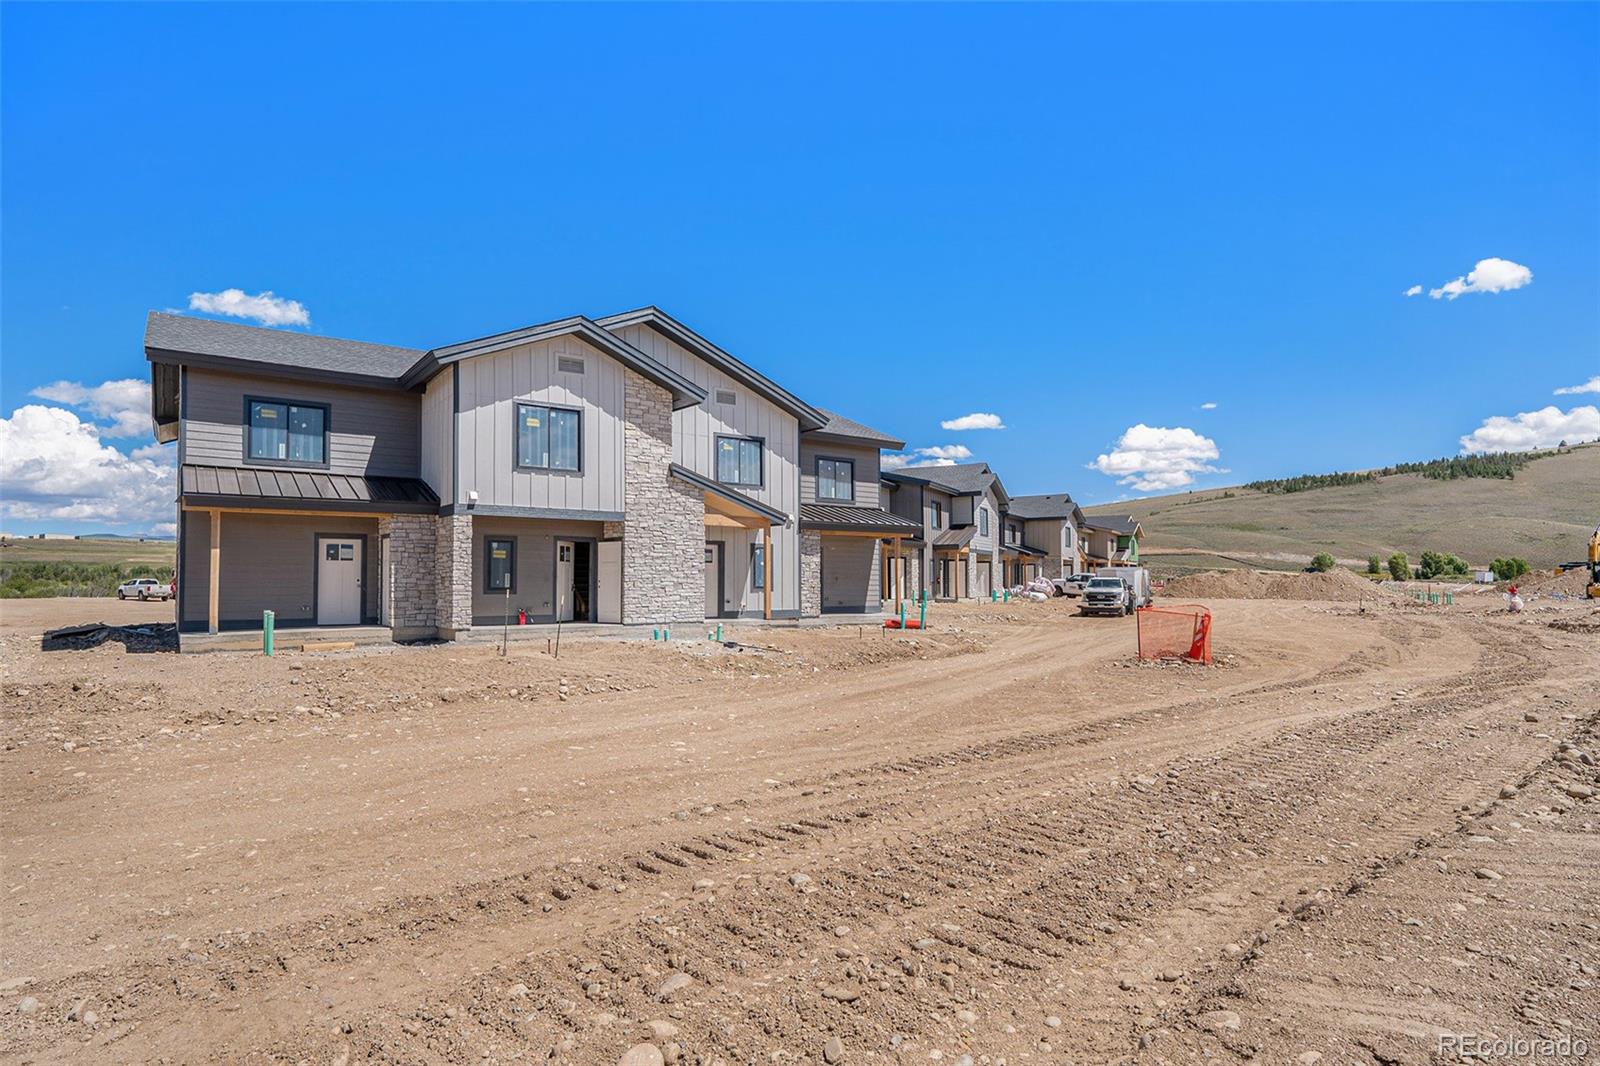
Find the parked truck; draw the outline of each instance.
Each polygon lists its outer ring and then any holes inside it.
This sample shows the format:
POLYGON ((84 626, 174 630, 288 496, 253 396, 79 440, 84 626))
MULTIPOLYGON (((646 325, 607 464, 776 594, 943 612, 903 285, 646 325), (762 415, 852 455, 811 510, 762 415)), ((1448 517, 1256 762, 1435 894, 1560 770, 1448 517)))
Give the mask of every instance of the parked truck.
POLYGON ((1147 606, 1152 602, 1151 582, 1148 570, 1136 567, 1118 567, 1099 570, 1083 589, 1080 611, 1085 614, 1106 614, 1125 615, 1140 607, 1147 606))

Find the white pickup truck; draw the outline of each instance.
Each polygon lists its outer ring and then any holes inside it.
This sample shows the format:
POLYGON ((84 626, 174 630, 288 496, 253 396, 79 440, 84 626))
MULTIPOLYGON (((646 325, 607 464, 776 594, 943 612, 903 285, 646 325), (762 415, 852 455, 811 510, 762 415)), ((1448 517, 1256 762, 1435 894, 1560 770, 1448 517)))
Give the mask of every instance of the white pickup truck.
POLYGON ((141 600, 157 599, 163 601, 167 600, 171 594, 171 588, 168 583, 153 577, 140 577, 129 580, 118 587, 116 593, 118 600, 125 600, 131 597, 141 600))
POLYGON ((1153 600, 1149 573, 1145 568, 1119 567, 1098 571, 1084 588, 1080 608, 1083 614, 1106 614, 1125 615, 1140 607, 1148 606, 1153 600))

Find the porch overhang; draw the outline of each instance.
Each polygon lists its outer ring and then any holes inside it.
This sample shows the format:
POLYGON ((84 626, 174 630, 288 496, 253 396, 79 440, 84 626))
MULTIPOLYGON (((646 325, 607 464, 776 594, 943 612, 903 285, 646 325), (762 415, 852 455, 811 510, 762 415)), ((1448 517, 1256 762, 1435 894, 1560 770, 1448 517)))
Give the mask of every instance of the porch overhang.
POLYGON ((921 527, 916 523, 880 508, 848 505, 811 503, 800 505, 800 529, 830 535, 843 535, 882 538, 910 539, 920 533, 921 527))
POLYGON ((934 551, 959 552, 966 551, 976 532, 975 527, 969 525, 957 528, 948 529, 935 536, 933 543, 934 551))
POLYGON ((421 479, 337 474, 321 471, 237 468, 184 464, 180 469, 180 508, 187 510, 258 511, 285 513, 329 512, 349 515, 438 514, 440 502, 430 487, 421 479))
POLYGON ((776 526, 787 527, 791 517, 784 511, 774 508, 736 490, 674 463, 669 465, 669 475, 702 490, 705 508, 705 525, 710 526, 725 526, 758 529, 776 526))

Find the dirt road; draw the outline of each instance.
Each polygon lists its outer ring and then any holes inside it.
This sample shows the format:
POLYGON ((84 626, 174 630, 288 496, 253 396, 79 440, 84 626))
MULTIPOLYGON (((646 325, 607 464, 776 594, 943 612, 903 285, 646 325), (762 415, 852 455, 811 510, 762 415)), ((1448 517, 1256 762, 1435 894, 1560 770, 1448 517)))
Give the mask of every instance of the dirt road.
POLYGON ((1399 604, 1218 601, 1215 668, 1133 664, 1131 621, 1079 619, 1055 603, 941 609, 932 633, 894 638, 852 629, 730 633, 753 646, 739 652, 700 642, 571 644, 558 663, 538 650, 456 646, 283 656, 134 654, 114 643, 80 653, 39 653, 31 619, 0 626, 5 701, 0 1051, 6 1061, 612 1062, 645 1040, 682 1061, 1049 1061, 1431 1061, 1440 1031, 1600 1041, 1597 813, 1600 614, 1576 603, 1509 616, 1399 604))

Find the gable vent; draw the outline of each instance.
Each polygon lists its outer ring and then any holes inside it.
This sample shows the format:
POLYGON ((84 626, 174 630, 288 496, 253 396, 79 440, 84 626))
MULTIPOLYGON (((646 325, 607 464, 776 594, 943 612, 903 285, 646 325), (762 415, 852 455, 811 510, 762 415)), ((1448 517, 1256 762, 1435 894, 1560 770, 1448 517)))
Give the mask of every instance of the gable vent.
POLYGON ((582 374, 585 372, 584 361, 580 358, 569 356, 557 356, 557 368, 560 373, 582 374))
POLYGON ((714 394, 716 403, 720 405, 736 405, 736 394, 733 390, 717 389, 714 394))

